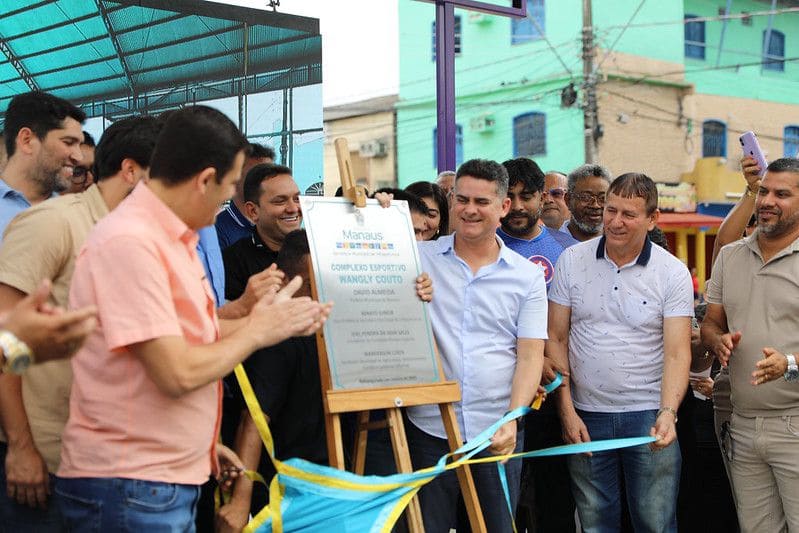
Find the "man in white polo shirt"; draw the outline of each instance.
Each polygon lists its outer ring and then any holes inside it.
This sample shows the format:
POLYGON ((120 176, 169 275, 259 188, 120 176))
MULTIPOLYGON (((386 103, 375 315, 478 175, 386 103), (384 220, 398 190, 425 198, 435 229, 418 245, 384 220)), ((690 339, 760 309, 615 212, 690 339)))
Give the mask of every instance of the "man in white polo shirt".
POLYGON ((579 243, 565 250, 559 258, 549 294, 549 337, 546 354, 571 372, 557 398, 565 442, 574 443, 592 440, 653 435, 659 439, 651 445, 568 458, 573 491, 584 532, 613 531, 620 528, 621 500, 620 475, 623 475, 633 527, 637 531, 676 531, 676 502, 680 471, 680 454, 676 438, 676 411, 688 384, 693 293, 689 271, 680 261, 659 246, 653 246, 646 234, 657 222, 657 192, 654 182, 644 174, 631 173, 620 176, 610 184, 603 214, 604 234, 603 238, 579 243))

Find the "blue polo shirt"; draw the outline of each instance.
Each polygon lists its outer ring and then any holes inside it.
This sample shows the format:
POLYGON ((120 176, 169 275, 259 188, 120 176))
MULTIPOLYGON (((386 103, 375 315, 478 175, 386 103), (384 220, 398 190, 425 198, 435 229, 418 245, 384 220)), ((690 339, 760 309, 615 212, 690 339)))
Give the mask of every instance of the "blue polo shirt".
POLYGON ((2 242, 2 236, 11 220, 20 212, 30 207, 30 202, 25 198, 23 194, 9 187, 5 181, 0 178, 0 242, 2 242))
POLYGON ((249 221, 239 210, 231 199, 217 216, 215 224, 216 230, 218 234, 219 246, 222 251, 239 240, 245 237, 250 237, 254 224, 249 221))
MULTIPOLYGON (((547 298, 544 277, 540 268, 507 247, 497 238, 500 250, 497 260, 480 268, 476 275, 454 251, 455 234, 440 237, 437 241, 417 242, 423 270, 429 273, 435 288, 435 295, 430 305, 432 328, 439 350, 446 379, 457 381, 461 386, 462 400, 454 405, 457 418, 465 440, 471 439, 502 417, 509 407, 512 381, 516 366, 516 347, 518 338, 547 339, 547 298)), ((420 406, 407 409, 409 418, 419 428, 429 434, 441 438, 446 438, 438 406, 420 406)))

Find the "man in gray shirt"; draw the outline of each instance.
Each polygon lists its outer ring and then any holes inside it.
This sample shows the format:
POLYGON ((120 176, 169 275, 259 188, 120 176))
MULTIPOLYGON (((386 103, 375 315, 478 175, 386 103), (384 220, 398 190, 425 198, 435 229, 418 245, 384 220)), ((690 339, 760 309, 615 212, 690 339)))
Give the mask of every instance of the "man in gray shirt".
POLYGON ((702 328, 702 339, 724 365, 729 365, 733 411, 730 428, 731 452, 730 472, 736 497, 740 525, 743 532, 799 530, 799 494, 796 490, 796 480, 799 476, 799 370, 794 354, 799 348, 799 199, 799 158, 781 158, 770 164, 759 188, 755 204, 758 226, 755 234, 721 248, 705 293, 708 306, 702 328))

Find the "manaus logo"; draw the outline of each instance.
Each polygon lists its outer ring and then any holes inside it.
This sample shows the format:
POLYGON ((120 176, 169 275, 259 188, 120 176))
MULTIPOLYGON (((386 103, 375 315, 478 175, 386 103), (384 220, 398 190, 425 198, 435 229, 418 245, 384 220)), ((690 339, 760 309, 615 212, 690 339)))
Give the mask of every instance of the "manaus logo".
POLYGON ((533 255, 527 258, 529 261, 540 266, 544 270, 545 281, 547 285, 549 285, 554 275, 554 269, 553 265, 550 260, 546 257, 541 255, 533 255))

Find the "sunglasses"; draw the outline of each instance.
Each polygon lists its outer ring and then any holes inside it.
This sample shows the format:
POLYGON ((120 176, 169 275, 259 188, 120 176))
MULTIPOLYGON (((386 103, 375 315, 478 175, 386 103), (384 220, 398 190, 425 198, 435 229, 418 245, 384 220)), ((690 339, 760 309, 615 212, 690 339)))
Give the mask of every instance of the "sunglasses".
POLYGON ((566 192, 564 188, 550 188, 552 189, 542 191, 542 196, 549 196, 556 199, 564 197, 565 193, 566 192))
POLYGON ((72 183, 79 184, 85 182, 89 173, 93 174, 93 170, 90 168, 82 166, 73 166, 72 183))

